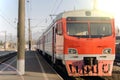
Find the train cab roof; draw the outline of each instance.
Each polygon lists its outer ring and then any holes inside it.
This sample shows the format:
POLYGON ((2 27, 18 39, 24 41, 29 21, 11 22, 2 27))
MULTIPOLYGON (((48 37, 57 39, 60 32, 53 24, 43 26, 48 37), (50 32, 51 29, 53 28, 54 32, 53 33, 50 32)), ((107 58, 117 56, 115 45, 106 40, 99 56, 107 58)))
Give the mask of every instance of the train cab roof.
POLYGON ((113 15, 104 11, 96 10, 74 10, 70 11, 66 11, 61 13, 56 16, 56 17, 46 30, 46 31, 43 32, 43 34, 47 33, 45 32, 48 31, 51 26, 52 25, 57 21, 63 18, 72 17, 105 17, 114 18, 113 15))
POLYGON ((56 21, 62 18, 73 17, 108 17, 113 18, 113 15, 107 12, 98 10, 71 10, 73 11, 69 11, 63 12, 57 15, 55 19, 53 20, 56 21))

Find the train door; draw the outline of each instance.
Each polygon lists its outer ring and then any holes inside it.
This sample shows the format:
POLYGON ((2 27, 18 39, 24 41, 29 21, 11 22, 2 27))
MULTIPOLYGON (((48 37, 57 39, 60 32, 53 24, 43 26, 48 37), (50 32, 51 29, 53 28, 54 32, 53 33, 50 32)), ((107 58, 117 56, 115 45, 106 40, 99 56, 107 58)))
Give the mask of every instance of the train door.
POLYGON ((63 59, 63 58, 62 54, 63 56, 63 41, 62 28, 62 23, 60 22, 58 23, 56 23, 53 28, 53 53, 52 57, 53 55, 52 59, 53 63, 57 63, 55 62, 63 59))
POLYGON ((55 56, 56 52, 56 46, 55 48, 56 44, 56 32, 55 34, 56 30, 55 32, 56 26, 56 24, 55 24, 52 29, 52 33, 53 31, 52 36, 52 58, 51 58, 53 63, 55 64, 56 60, 55 56))
POLYGON ((42 49, 43 47, 42 51, 43 49, 42 54, 45 55, 45 36, 43 36, 42 45, 42 49))

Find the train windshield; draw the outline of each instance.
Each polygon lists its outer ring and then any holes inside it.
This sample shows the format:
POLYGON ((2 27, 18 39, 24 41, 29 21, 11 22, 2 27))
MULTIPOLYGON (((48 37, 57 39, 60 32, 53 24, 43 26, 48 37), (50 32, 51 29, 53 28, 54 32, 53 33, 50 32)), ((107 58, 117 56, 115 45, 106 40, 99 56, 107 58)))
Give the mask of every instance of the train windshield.
POLYGON ((83 36, 81 37, 86 36, 88 35, 88 23, 67 23, 67 33, 72 36, 83 36))
POLYGON ((112 33, 111 24, 109 23, 91 23, 90 26, 90 33, 91 37, 101 37, 110 36, 112 33))
POLYGON ((99 23, 101 22, 98 23, 94 22, 96 23, 92 22, 87 23, 89 22, 84 23, 86 22, 82 23, 84 22, 76 22, 78 23, 74 22, 67 22, 67 34, 71 36, 82 37, 87 37, 85 38, 90 37, 96 38, 99 37, 103 37, 110 36, 112 34, 112 30, 111 23, 104 23, 106 22, 102 23, 103 22, 99 23))

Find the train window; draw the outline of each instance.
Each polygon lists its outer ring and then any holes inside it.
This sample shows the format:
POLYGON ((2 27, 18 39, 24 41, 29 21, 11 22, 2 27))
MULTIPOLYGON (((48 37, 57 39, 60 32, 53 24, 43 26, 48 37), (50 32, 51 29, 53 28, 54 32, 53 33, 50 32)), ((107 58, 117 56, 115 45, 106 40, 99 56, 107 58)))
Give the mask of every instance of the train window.
POLYGON ((56 26, 56 32, 58 35, 62 35, 62 23, 58 23, 56 26))
POLYGON ((80 23, 71 22, 67 22, 67 34, 71 36, 80 37, 87 37, 85 38, 90 37, 96 38, 103 37, 104 37, 112 35, 112 25, 109 23, 95 23, 97 22, 93 23, 95 22, 90 23, 90 25, 88 25, 87 21, 86 23, 84 22, 85 23, 78 22, 80 23))
POLYGON ((77 36, 84 36, 88 35, 88 23, 67 23, 67 31, 68 35, 77 36))
POLYGON ((92 23, 90 24, 91 36, 96 36, 94 35, 99 36, 107 36, 112 34, 112 30, 111 25, 110 23, 92 23))

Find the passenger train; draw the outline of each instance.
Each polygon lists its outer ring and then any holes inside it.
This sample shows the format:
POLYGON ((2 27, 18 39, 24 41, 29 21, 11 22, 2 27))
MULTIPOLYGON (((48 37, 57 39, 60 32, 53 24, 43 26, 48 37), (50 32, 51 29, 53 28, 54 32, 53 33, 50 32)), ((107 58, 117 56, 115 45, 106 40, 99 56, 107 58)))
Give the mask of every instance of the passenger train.
POLYGON ((102 11, 96 10, 75 10, 71 11, 68 11, 61 13, 58 15, 56 17, 52 22, 50 26, 44 32, 39 38, 38 42, 37 43, 37 47, 41 52, 42 50, 42 54, 50 58, 50 59, 53 63, 54 64, 60 63, 64 65, 66 69, 69 76, 77 77, 80 76, 111 76, 112 74, 113 63, 115 58, 115 30, 114 17, 110 14, 102 11))

